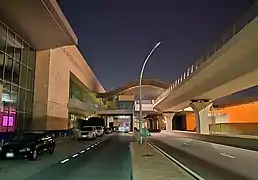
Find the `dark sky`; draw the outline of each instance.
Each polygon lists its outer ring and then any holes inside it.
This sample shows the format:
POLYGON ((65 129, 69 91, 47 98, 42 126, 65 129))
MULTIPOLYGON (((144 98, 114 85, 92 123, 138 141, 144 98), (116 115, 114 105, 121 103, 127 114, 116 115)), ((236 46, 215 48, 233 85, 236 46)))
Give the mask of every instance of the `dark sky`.
POLYGON ((232 26, 235 21, 250 7, 250 1, 246 0, 62 0, 60 3, 61 7, 77 35, 79 39, 79 48, 96 75, 106 90, 112 89, 134 80, 138 79, 141 66, 148 53, 157 41, 162 41, 161 46, 157 49, 147 65, 144 77, 159 79, 163 81, 171 83, 194 62, 214 44, 221 36, 223 32, 232 26))

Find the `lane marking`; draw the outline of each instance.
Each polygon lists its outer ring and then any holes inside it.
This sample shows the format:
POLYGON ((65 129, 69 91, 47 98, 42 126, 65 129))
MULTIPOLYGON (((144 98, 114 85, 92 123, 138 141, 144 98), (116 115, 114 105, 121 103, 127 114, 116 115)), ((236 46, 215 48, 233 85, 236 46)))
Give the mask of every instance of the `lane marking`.
POLYGON ((85 150, 83 150, 80 152, 81 154, 85 152, 85 150))
POLYGON ((78 156, 78 154, 75 154, 72 156, 73 158, 78 156))
POLYGON ((90 146, 93 147, 94 147, 94 145, 90 146))
POLYGON ((96 142, 95 146, 99 145, 97 144, 96 142))
POLYGON ((86 150, 90 150, 89 146, 86 150))
POLYGON ((194 177, 199 180, 206 180, 206 179, 202 177, 198 174, 192 170, 188 168, 188 167, 184 165, 180 162, 171 156, 161 149, 155 145, 151 143, 147 143, 149 144, 153 147, 160 151, 162 153, 171 160, 176 163, 176 164, 187 172, 194 177))
POLYGON ((233 156, 223 153, 220 153, 220 155, 231 158, 233 158, 233 159, 237 157, 233 156))
POLYGON ((61 161, 61 164, 63 164, 67 162, 68 161, 70 160, 68 159, 64 159, 66 160, 61 161))

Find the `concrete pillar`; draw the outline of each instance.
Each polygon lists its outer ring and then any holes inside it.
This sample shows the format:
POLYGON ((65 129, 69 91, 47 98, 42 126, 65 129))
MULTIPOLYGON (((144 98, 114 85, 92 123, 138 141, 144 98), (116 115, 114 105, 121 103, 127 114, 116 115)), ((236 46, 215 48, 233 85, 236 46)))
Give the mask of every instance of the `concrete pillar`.
POLYGON ((175 114, 176 113, 164 113, 163 115, 165 119, 166 123, 166 130, 167 132, 171 132, 173 129, 173 125, 172 121, 175 114))
POLYGON ((209 128, 209 124, 213 123, 212 122, 212 120, 208 115, 210 108, 211 107, 213 103, 211 102, 192 102, 189 104, 192 108, 195 114, 196 124, 196 132, 200 134, 208 134, 210 133, 209 128))
POLYGON ((150 127, 150 119, 148 117, 146 120, 147 124, 147 128, 150 129, 151 125, 150 127))

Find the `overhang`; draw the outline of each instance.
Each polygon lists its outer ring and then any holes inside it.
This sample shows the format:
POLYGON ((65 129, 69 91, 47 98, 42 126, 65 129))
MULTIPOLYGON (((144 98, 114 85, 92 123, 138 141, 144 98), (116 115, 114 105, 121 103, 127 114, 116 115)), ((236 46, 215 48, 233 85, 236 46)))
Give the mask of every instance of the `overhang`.
POLYGON ((97 111, 97 114, 100 115, 114 115, 112 116, 117 115, 131 115, 133 114, 133 110, 129 109, 119 109, 115 110, 109 110, 97 111))
POLYGON ((70 98, 67 105, 69 112, 81 114, 85 114, 84 115, 93 113, 95 111, 92 109, 93 105, 91 102, 85 103, 82 102, 76 99, 74 99, 70 98))
MULTIPOLYGON (((154 99, 167 89, 169 86, 169 84, 158 80, 152 79, 143 79, 142 82, 142 93, 143 97, 146 97, 146 99, 154 99)), ((98 97, 103 98, 107 98, 121 94, 128 94, 126 95, 132 94, 136 96, 138 96, 139 90, 139 81, 136 81, 126 84, 125 85, 110 91, 106 93, 101 93, 97 94, 98 97)))
POLYGON ((56 1, 57 0, 1 0, 0 5, 0 20, 13 30, 35 49, 38 50, 42 50, 54 48, 67 45, 75 45, 79 42, 73 30, 70 25, 56 1))

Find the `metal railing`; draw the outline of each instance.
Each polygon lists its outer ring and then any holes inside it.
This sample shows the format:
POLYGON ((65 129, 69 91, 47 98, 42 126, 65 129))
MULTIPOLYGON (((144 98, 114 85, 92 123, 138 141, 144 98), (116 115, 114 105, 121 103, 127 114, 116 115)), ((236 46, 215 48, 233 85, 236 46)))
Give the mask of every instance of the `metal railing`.
POLYGON ((157 103, 169 95, 172 90, 173 90, 181 83, 199 69, 203 64, 205 62, 216 52, 231 39, 237 34, 248 24, 254 19, 258 16, 258 3, 257 3, 240 19, 227 31, 223 34, 222 38, 216 43, 214 45, 206 54, 202 55, 200 59, 199 59, 190 67, 173 82, 168 89, 165 90, 154 102, 155 105, 157 103))

